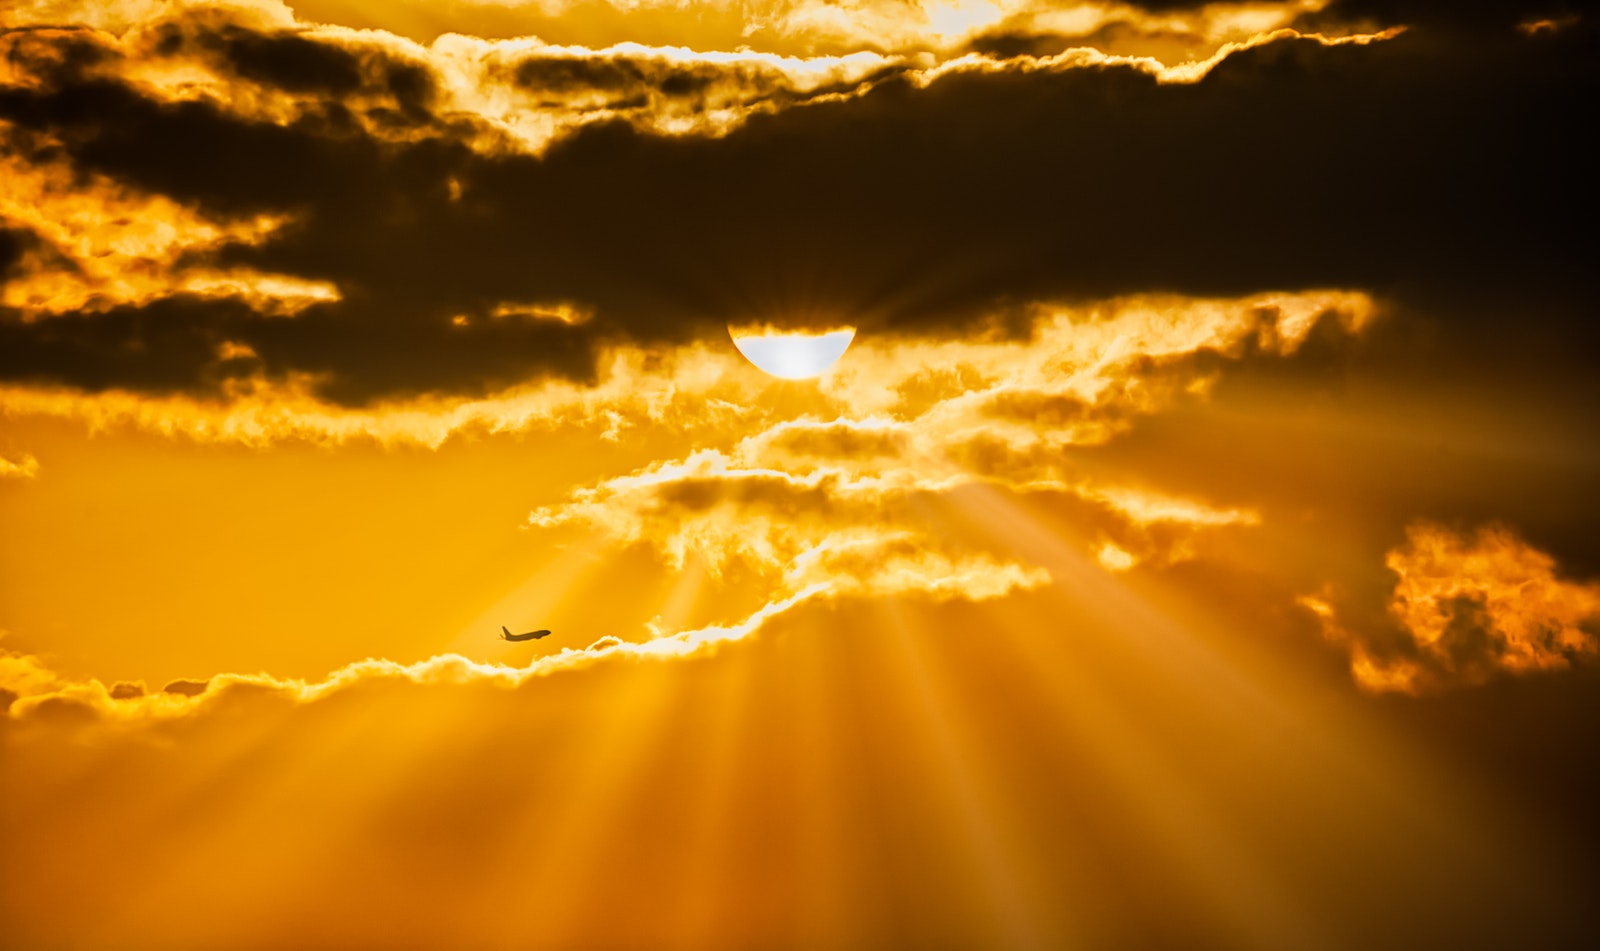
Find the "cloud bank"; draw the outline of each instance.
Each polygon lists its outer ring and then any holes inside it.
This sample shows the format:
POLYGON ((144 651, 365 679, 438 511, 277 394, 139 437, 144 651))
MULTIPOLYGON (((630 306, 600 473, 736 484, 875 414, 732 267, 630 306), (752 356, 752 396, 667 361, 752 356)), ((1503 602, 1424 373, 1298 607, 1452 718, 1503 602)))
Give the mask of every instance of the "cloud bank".
POLYGON ((308 28, 278 14, 180 9, 113 34, 92 28, 18 28, 5 34, 8 67, 0 89, 5 161, 25 186, 7 204, 0 379, 23 388, 230 400, 285 386, 347 408, 424 397, 479 398, 546 377, 593 383, 609 345, 661 346, 715 337, 728 322, 852 323, 866 332, 914 338, 1024 324, 1030 306, 1153 292, 1216 296, 1338 287, 1397 297, 1424 309, 1520 296, 1531 321, 1564 331, 1594 254, 1580 215, 1593 193, 1569 115, 1593 96, 1589 20, 1556 31, 1480 30, 1443 44, 1440 25, 1339 37, 1263 31, 1183 74, 1156 61, 1071 50, 1044 57, 972 55, 928 61, 892 52, 799 58, 640 47, 588 47, 443 39, 431 46, 337 28, 308 28), (592 316, 578 323, 496 316, 562 307, 592 316))

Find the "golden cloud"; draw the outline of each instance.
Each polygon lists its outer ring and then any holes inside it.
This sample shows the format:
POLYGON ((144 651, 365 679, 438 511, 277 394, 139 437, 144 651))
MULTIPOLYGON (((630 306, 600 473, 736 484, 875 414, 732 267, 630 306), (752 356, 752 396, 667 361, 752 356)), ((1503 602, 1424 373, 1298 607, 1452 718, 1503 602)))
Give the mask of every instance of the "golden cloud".
MULTIPOLYGON (((314 397, 311 377, 293 375, 281 382, 257 377, 230 381, 226 402, 210 402, 182 396, 157 397, 114 391, 89 395, 73 389, 18 386, 0 387, 0 407, 9 413, 80 420, 97 430, 120 427, 204 441, 264 446, 290 439, 333 444, 367 439, 388 445, 437 446, 457 434, 541 431, 561 427, 593 427, 612 440, 629 427, 654 424, 674 427, 686 433, 710 431, 761 414, 751 406, 767 381, 737 358, 700 345, 657 354, 634 348, 615 348, 602 357, 598 382, 591 384, 555 380, 515 387, 483 399, 431 397, 381 402, 359 409, 334 405, 314 397), (690 396, 699 396, 704 402, 691 406, 690 396)), ((236 343, 219 342, 219 358, 246 356, 236 343)))
MULTIPOLYGON (((717 573, 735 566, 755 573, 762 608, 738 624, 670 634, 639 644, 608 639, 515 668, 444 656, 413 665, 367 660, 314 683, 222 673, 190 690, 135 691, 93 682, 57 683, 37 664, 19 660, 6 688, 19 696, 13 716, 80 707, 123 722, 192 712, 233 689, 257 688, 296 699, 314 699, 361 679, 518 684, 536 676, 609 658, 686 656, 756 632, 768 618, 815 599, 899 596, 982 601, 1048 584, 1049 572, 1024 560, 1001 539, 953 529, 948 515, 971 490, 1047 497, 1070 505, 1094 530, 1082 541, 1109 571, 1193 558, 1198 534, 1256 524, 1256 512, 1173 495, 1153 485, 1122 485, 1071 470, 1059 449, 1092 443, 1180 400, 1202 400, 1220 359, 1294 352, 1320 318, 1359 333, 1376 311, 1366 295, 1322 291, 1223 300, 1139 297, 1070 308, 1040 307, 1029 337, 942 341, 885 337, 864 339, 833 375, 802 387, 766 378, 728 349, 693 345, 655 352, 615 347, 594 385, 552 381, 479 400, 424 399, 354 410, 329 407, 288 386, 238 389, 227 404, 17 389, 0 392, 0 403, 8 412, 85 418, 98 426, 129 426, 191 438, 265 444, 284 439, 339 441, 357 438, 438 445, 453 434, 586 426, 604 438, 649 428, 708 447, 597 482, 530 514, 534 527, 583 526, 620 545, 647 544, 674 566, 697 560, 717 573), (1084 409, 1025 418, 1016 408, 1054 400, 1084 409)), ((225 340, 223 356, 249 358, 225 340)))
POLYGON ((14 308, 23 320, 105 311, 119 305, 139 305, 176 294, 241 299, 261 314, 290 316, 314 302, 339 300, 338 290, 331 284, 237 268, 224 270, 189 263, 226 244, 258 244, 288 222, 282 217, 260 216, 234 221, 213 221, 163 196, 142 194, 101 176, 74 171, 64 163, 43 164, 22 159, 17 144, 0 123, 0 174, 8 185, 0 194, 0 220, 23 226, 37 238, 0 292, 0 306, 14 308))
MULTIPOLYGON (((739 43, 720 47, 684 37, 646 45, 607 29, 550 41, 548 31, 529 29, 510 39, 473 37, 470 25, 420 41, 393 32, 317 22, 316 7, 268 0, 88 3, 69 0, 31 0, 0 14, 0 26, 40 28, 66 23, 82 27, 77 38, 103 54, 74 68, 128 82, 155 101, 202 101, 233 116, 282 125, 323 116, 331 103, 372 137, 399 143, 441 137, 465 142, 484 152, 515 150, 537 154, 586 125, 619 119, 661 135, 724 135, 751 118, 799 105, 859 96, 892 76, 923 87, 951 71, 1060 71, 1128 65, 1169 83, 1196 83, 1231 53, 1296 36, 1329 45, 1381 41, 1399 29, 1334 36, 1297 32, 1289 24, 1326 5, 1324 0, 1210 5, 1155 14, 1134 5, 1091 3, 1070 7, 1013 0, 798 2, 711 9, 744 17, 739 43), (990 31, 1006 36, 1049 35, 1067 45, 1049 54, 1000 61, 971 46, 990 31), (773 38, 770 48, 750 41, 773 38)), ((38 86, 40 72, 60 68, 58 50, 28 29, 6 37, 5 45, 28 54, 0 62, 0 82, 38 86)), ((639 11, 707 6, 691 2, 611 5, 612 14, 625 18, 639 11)), ((566 3, 534 5, 559 32, 566 3)), ((489 10, 501 5, 485 3, 458 8, 489 10)), ((586 3, 585 14, 608 7, 586 3)))
POLYGON ((29 454, 24 454, 14 460, 0 455, 0 478, 18 478, 29 479, 36 478, 40 470, 40 466, 36 458, 29 454))
POLYGON ((112 33, 120 34, 140 24, 191 10, 206 11, 225 10, 229 16, 264 25, 288 26, 295 21, 288 6, 278 0, 118 0, 17 0, 0 13, 0 27, 10 28, 48 26, 66 23, 81 24, 112 33))
POLYGON ((829 592, 829 585, 815 582, 761 608, 735 624, 707 626, 637 642, 607 636, 582 649, 569 648, 533 660, 521 667, 475 661, 455 654, 438 655, 410 665, 372 658, 344 666, 318 681, 274 677, 268 674, 220 673, 204 681, 174 681, 158 692, 147 692, 141 684, 118 683, 108 687, 96 678, 77 682, 57 675, 38 657, 0 650, 0 697, 6 698, 11 719, 24 723, 47 720, 104 725, 138 726, 203 713, 237 695, 253 692, 295 703, 311 703, 365 683, 392 682, 439 686, 479 684, 512 689, 551 674, 584 668, 598 663, 623 660, 665 660, 707 656, 726 643, 752 636, 771 620, 829 592))
POLYGON ((1329 596, 1303 597, 1300 602, 1318 617, 1329 639, 1349 648, 1354 677, 1365 689, 1419 694, 1451 687, 1481 684, 1499 675, 1519 675, 1565 669, 1600 652, 1600 583, 1581 583, 1558 578, 1554 559, 1526 543, 1505 527, 1487 525, 1468 535, 1431 522, 1417 522, 1407 529, 1407 544, 1389 552, 1384 563, 1398 577, 1387 611, 1402 635, 1396 643, 1342 626, 1329 596))
MULTIPOLYGON (((1199 25, 1204 33, 1180 34, 1206 49, 1205 56, 1182 55, 1167 63, 1158 57, 1104 50, 1087 43, 1052 55, 1004 61, 904 33, 902 43, 878 34, 823 45, 842 51, 832 55, 811 51, 788 55, 744 49, 734 52, 695 50, 685 45, 647 46, 632 42, 601 46, 549 44, 534 38, 491 40, 448 34, 425 47, 402 43, 403 55, 431 70, 441 97, 439 113, 473 117, 484 126, 474 145, 490 151, 510 145, 536 154, 588 124, 619 119, 657 135, 725 135, 755 116, 798 106, 861 96, 886 79, 901 78, 920 88, 952 72, 1063 72, 1122 64, 1138 69, 1165 83, 1197 83, 1232 53, 1296 36, 1326 45, 1376 42, 1398 35, 1399 29, 1332 37, 1278 27, 1254 32, 1199 25)), ((303 35, 354 48, 378 42, 368 33, 320 27, 303 35)), ((396 134, 369 124, 369 131, 381 136, 396 134)), ((818 7, 832 15, 841 8, 830 4, 818 7)), ((896 2, 890 9, 899 13, 908 7, 896 2)))
MULTIPOLYGON (((531 514, 533 526, 583 525, 622 545, 647 543, 676 566, 698 558, 718 573, 736 564, 767 579, 766 600, 781 600, 810 585, 825 584, 833 594, 903 592, 984 599, 1043 583, 1047 576, 1005 551, 1003 543, 953 536, 937 512, 967 488, 980 486, 1063 501, 1095 528, 1093 543, 1109 568, 1169 564, 1195 557, 1197 534, 1259 521, 1253 511, 1173 496, 1156 485, 1119 485, 1075 471, 1060 450, 1097 443, 1180 400, 1203 400, 1216 363, 1199 355, 1292 354, 1320 317, 1357 333, 1373 318, 1374 304, 1365 294, 1319 291, 1222 300, 1138 297, 1070 308, 1040 307, 1029 337, 946 341, 864 338, 835 373, 801 391, 763 376, 727 349, 695 345, 654 352, 619 346, 610 352, 594 385, 554 380, 480 399, 425 398, 352 410, 319 403, 304 384, 245 381, 233 386, 228 403, 15 388, 0 391, 0 406, 13 413, 84 418, 96 427, 131 426, 183 437, 264 445, 284 438, 334 442, 358 438, 436 446, 457 433, 585 428, 610 441, 632 432, 669 432, 708 448, 596 483, 531 514), (1061 405, 1060 413, 1023 412, 1042 405, 1061 405)), ((223 340, 218 359, 250 359, 242 345, 223 340)))
POLYGON ((299 0, 292 5, 302 19, 382 28, 424 42, 450 32, 505 36, 539 36, 559 43, 604 46, 622 39, 649 39, 658 45, 718 49, 746 48, 793 55, 865 49, 952 55, 989 36, 1046 36, 1180 60, 1207 55, 1220 43, 1287 26, 1301 16, 1327 8, 1328 0, 1292 0, 1175 5, 1152 9, 1137 3, 1093 2, 1063 4, 1040 0, 779 0, 735 4, 713 0, 537 0, 458 0, 445 4, 423 0, 391 0, 380 7, 363 7, 356 18, 347 4, 325 0, 299 0))
POLYGON ((740 429, 753 431, 724 448, 706 448, 574 491, 566 501, 535 509, 529 523, 544 529, 577 524, 599 531, 619 545, 649 545, 679 569, 694 558, 719 575, 735 564, 769 579, 774 599, 812 583, 836 593, 914 592, 979 600, 1044 583, 1049 576, 1006 553, 1003 544, 951 533, 939 506, 959 506, 958 493, 974 485, 1068 500, 1100 527, 1100 560, 1112 571, 1143 563, 1168 564, 1194 557, 1197 532, 1259 523, 1258 513, 1168 495, 1153 487, 1107 484, 1071 470, 1059 449, 1096 442, 1181 398, 1202 399, 1207 372, 1193 358, 1201 352, 1239 356, 1248 348, 1286 355, 1302 345, 1319 316, 1357 333, 1373 317, 1373 303, 1360 294, 1316 292, 1300 295, 1263 295, 1232 301, 1144 298, 1106 302, 1083 310, 1042 309, 1027 341, 865 341, 841 369, 817 384, 832 419, 806 413, 786 419, 751 418, 740 429), (1077 409, 1052 415, 1014 413, 1014 409, 1064 400, 1077 409), (932 391, 919 386, 926 366, 940 366, 947 385, 932 391))
POLYGON ((1285 356, 1298 350, 1318 318, 1333 320, 1348 333, 1360 333, 1377 314, 1368 295, 1338 290, 1219 299, 1140 296, 1078 306, 1037 308, 1026 339, 931 340, 884 337, 858 339, 844 361, 796 405, 794 393, 753 368, 726 345, 694 344, 648 351, 632 345, 605 349, 594 383, 551 380, 517 386, 483 398, 427 396, 351 408, 316 399, 310 378, 232 380, 226 402, 13 385, 0 388, 0 411, 83 420, 96 428, 122 426, 197 439, 263 445, 288 439, 336 443, 354 439, 436 446, 457 433, 534 431, 564 426, 601 426, 613 436, 631 427, 659 425, 690 435, 734 434, 739 464, 771 467, 826 462, 847 471, 874 471, 880 451, 915 459, 920 472, 938 482, 972 473, 1003 476, 1014 485, 1066 480, 1056 457, 1062 446, 1099 444, 1180 399, 1201 399, 1215 374, 1189 362, 1199 353, 1237 359, 1249 350, 1285 356))
POLYGON ((13 700, 17 697, 50 693, 65 685, 38 657, 0 650, 0 690, 9 693, 13 700))
POLYGON ((638 44, 560 45, 529 36, 494 41, 450 32, 425 45, 389 33, 296 21, 281 4, 177 4, 127 8, 109 17, 96 5, 53 4, 13 11, 8 25, 40 27, 71 22, 76 28, 17 31, 0 39, 0 82, 26 88, 46 86, 62 69, 66 40, 97 52, 69 66, 84 76, 120 80, 157 102, 201 102, 237 118, 286 126, 300 120, 324 121, 330 106, 374 138, 397 143, 441 137, 463 141, 487 153, 511 149, 537 153, 586 124, 621 119, 658 134, 722 135, 755 114, 773 112, 795 104, 860 95, 880 79, 928 63, 866 51, 816 56, 787 56, 745 49, 733 52, 638 44))

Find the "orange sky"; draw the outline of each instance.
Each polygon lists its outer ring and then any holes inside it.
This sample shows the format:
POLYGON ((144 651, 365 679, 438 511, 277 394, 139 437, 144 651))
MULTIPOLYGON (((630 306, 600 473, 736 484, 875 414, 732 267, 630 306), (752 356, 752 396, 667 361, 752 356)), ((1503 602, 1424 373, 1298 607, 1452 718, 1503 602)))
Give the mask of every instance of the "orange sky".
POLYGON ((1546 3, 1548 24, 1428 3, 833 4, 129 3, 27 3, 0 16, 0 550, 0 931, 19 948, 979 947, 1188 948, 1584 947, 1592 937, 1600 608, 1591 250, 1554 196, 1593 197, 1561 111, 1592 93, 1593 18, 1584 4, 1546 3), (777 380, 741 357, 727 327, 854 332, 849 350, 818 377, 777 380), (500 626, 550 637, 510 644, 500 626))

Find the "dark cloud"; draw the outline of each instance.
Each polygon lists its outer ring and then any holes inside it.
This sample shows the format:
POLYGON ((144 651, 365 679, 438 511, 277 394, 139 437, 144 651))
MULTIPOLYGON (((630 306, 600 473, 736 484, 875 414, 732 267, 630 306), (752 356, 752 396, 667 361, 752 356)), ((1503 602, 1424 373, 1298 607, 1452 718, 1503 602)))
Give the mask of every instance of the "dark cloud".
POLYGON ((1600 8, 1594 0, 1531 0, 1527 2, 1508 2, 1504 0, 1335 0, 1322 10, 1301 18, 1301 25, 1315 27, 1319 25, 1355 22, 1410 26, 1485 29, 1502 31, 1521 22, 1591 14, 1600 8))
POLYGON ((119 387, 160 393, 199 382, 198 377, 212 361, 229 327, 254 316, 246 305, 236 302, 213 302, 184 296, 163 299, 145 307, 124 307, 90 317, 69 317, 30 324, 0 320, 0 374, 13 381, 48 383, 69 378, 76 386, 92 391, 119 387))
POLYGON ((1032 421, 1046 427, 1063 428, 1073 423, 1095 420, 1116 421, 1135 415, 1127 406, 1109 401, 1104 405, 1098 405, 1069 394, 1062 394, 1010 391, 1000 393, 989 399, 983 408, 984 414, 997 419, 1011 421, 1032 421))
POLYGON ((337 96, 352 93, 362 86, 362 73, 359 58, 346 49, 290 33, 269 35, 232 27, 218 36, 206 37, 212 47, 243 77, 286 90, 337 96))
POLYGON ((780 475, 757 473, 735 479, 719 478, 685 478, 663 483, 656 491, 659 501, 652 506, 652 511, 672 511, 686 513, 701 513, 720 506, 735 506, 741 515, 774 514, 793 516, 843 508, 829 494, 830 484, 815 486, 798 485, 780 475))
MULTIPOLYGON (((1305 32, 1329 31, 1337 35, 1352 29, 1380 29, 1397 26, 1431 29, 1504 31, 1516 25, 1544 19, 1554 21, 1591 14, 1600 8, 1594 0, 1532 0, 1523 3, 1504 0, 1333 0, 1319 10, 1296 17, 1292 27, 1305 32)), ((1026 11, 978 35, 968 44, 971 50, 1004 59, 1026 56, 1049 57, 1071 48, 1086 47, 1132 52, 1148 47, 1151 41, 1165 41, 1187 49, 1192 57, 1202 58, 1210 53, 1194 43, 1199 38, 1147 22, 1112 22, 1089 34, 1064 35, 1039 30, 1026 11)), ((1144 0, 1129 5, 1156 15, 1190 13, 1215 4, 1213 0, 1144 0)))
POLYGON ((78 698, 60 695, 53 695, 40 700, 27 709, 26 717, 35 723, 58 727, 87 727, 99 723, 99 716, 93 705, 78 698))
POLYGON ((657 55, 625 53, 549 54, 540 51, 496 73, 550 107, 583 108, 596 96, 611 110, 641 109, 649 106, 693 112, 761 103, 788 106, 824 97, 850 93, 909 71, 906 64, 892 62, 860 77, 803 86, 777 66, 757 61, 716 62, 674 59, 657 55))
MULTIPOLYGON (((1233 54, 1200 83, 1164 85, 1132 68, 954 73, 923 88, 891 78, 861 97, 756 116, 723 138, 659 136, 618 121, 588 128, 538 156, 477 154, 445 134, 405 145, 375 140, 334 100, 286 125, 246 121, 205 102, 160 103, 106 79, 0 91, 0 118, 60 138, 75 166, 173 197, 217 217, 289 212, 299 220, 260 247, 229 247, 219 260, 336 284, 345 298, 292 321, 253 319, 235 305, 190 303, 188 323, 158 323, 176 349, 156 355, 157 340, 129 334, 159 322, 132 314, 98 317, 71 339, 36 340, 52 360, 11 360, 8 376, 86 386, 205 390, 210 357, 198 342, 225 335, 255 348, 267 373, 324 372, 326 396, 348 402, 429 390, 476 392, 533 373, 586 376, 598 340, 677 341, 709 333, 727 320, 852 321, 869 329, 919 333, 973 324, 1029 301, 1155 290, 1223 295, 1273 288, 1356 286, 1442 308, 1570 314, 1586 306, 1595 243, 1583 114, 1595 95, 1594 30, 1586 24, 1535 38, 1508 31, 1462 43, 1421 28, 1386 43, 1332 48, 1292 39, 1233 54), (480 317, 502 302, 560 300, 591 307, 596 318, 580 328, 449 321, 454 314, 480 317)), ((631 82, 615 62, 574 68, 556 84, 631 82)), ((1595 334, 1576 321, 1557 328, 1591 349, 1595 334)), ((8 320, 13 339, 60 332, 23 328, 8 320)))
POLYGON ((12 277, 25 254, 37 246, 38 242, 37 236, 29 229, 7 224, 4 219, 0 219, 0 284, 12 277))
MULTIPOLYGON (((113 700, 134 699, 144 696, 147 691, 143 682, 117 682, 110 688, 109 695, 113 700)), ((171 684, 167 692, 176 692, 170 690, 171 684)))
POLYGON ((105 35, 89 28, 66 26, 44 26, 0 29, 0 48, 4 48, 6 65, 23 74, 34 76, 48 86, 80 78, 95 68, 116 60, 118 55, 105 35))
POLYGON ((532 91, 556 94, 566 94, 599 90, 618 94, 647 82, 645 65, 623 57, 610 58, 574 56, 529 58, 515 67, 514 74, 517 84, 532 91))
POLYGON ((1440 602, 1440 611, 1447 621, 1443 634, 1436 646, 1442 655, 1441 665, 1451 674, 1468 683, 1477 683, 1489 679, 1501 666, 1506 646, 1494 636, 1494 624, 1482 596, 1463 595, 1440 602))
POLYGON ((205 693, 209 686, 209 681, 180 680, 169 681, 163 688, 163 693, 171 694, 188 697, 193 697, 205 693))
POLYGON ((290 30, 266 32, 232 22, 226 12, 193 11, 153 28, 148 44, 153 54, 160 57, 197 56, 230 75, 268 87, 302 95, 341 99, 359 93, 392 97, 399 111, 420 122, 431 118, 429 110, 438 92, 432 73, 419 63, 407 61, 388 47, 373 43, 364 44, 290 30))
POLYGON ((831 424, 796 425, 779 431, 767 444, 767 449, 778 454, 805 458, 859 460, 877 458, 892 458, 902 456, 910 450, 907 433, 897 430, 881 430, 857 427, 836 422, 831 424))
POLYGON ((251 376, 264 366, 272 370, 330 374, 324 395, 356 402, 374 393, 412 393, 433 390, 486 393, 530 377, 554 373, 581 378, 594 366, 586 339, 557 325, 511 320, 483 320, 470 329, 451 325, 447 308, 432 312, 433 321, 396 335, 384 301, 363 301, 342 305, 317 305, 293 318, 263 317, 241 302, 180 295, 142 306, 122 306, 92 317, 57 319, 30 324, 0 320, 0 374, 11 380, 44 384, 67 380, 83 390, 132 389, 152 393, 219 392, 225 382, 251 376), (223 359, 222 347, 229 340, 248 340, 257 355, 223 359), (349 375, 359 366, 360 378, 349 375))

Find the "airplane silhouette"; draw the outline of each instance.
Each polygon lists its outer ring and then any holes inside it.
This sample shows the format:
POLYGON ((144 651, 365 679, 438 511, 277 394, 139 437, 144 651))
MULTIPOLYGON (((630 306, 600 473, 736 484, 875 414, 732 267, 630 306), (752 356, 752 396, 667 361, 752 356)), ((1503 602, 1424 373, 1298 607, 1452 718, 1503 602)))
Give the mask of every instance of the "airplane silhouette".
POLYGON ((513 635, 506 627, 502 626, 502 639, 510 641, 522 641, 539 639, 548 635, 552 632, 548 630, 539 630, 526 633, 513 635))

